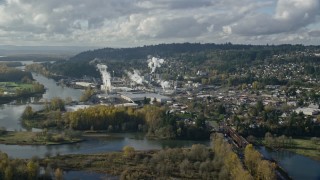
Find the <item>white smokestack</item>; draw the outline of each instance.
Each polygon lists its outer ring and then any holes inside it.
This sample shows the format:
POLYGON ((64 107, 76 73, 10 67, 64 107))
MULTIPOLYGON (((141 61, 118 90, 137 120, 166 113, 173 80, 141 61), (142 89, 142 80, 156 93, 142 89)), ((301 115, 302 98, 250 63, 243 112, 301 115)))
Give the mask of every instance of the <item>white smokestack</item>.
POLYGON ((161 67, 161 63, 162 64, 165 62, 164 59, 160 59, 155 57, 151 57, 153 58, 147 60, 148 64, 148 66, 151 70, 151 73, 154 73, 157 67, 161 67))
POLYGON ((101 90, 107 91, 111 91, 112 89, 111 81, 111 77, 109 72, 107 72, 107 66, 102 64, 97 64, 97 67, 100 72, 102 76, 102 80, 103 84, 101 88, 101 90))
POLYGON ((140 72, 137 70, 133 70, 133 73, 132 73, 128 71, 126 72, 131 81, 132 81, 137 84, 142 84, 144 82, 144 78, 140 76, 140 72))

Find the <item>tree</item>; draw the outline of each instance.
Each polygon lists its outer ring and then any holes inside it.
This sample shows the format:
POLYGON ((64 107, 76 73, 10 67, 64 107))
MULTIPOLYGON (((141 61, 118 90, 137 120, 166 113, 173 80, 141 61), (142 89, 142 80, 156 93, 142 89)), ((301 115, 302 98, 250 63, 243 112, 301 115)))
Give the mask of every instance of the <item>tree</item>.
POLYGON ((252 88, 256 90, 260 89, 261 87, 261 85, 258 81, 254 81, 252 84, 252 88))
POLYGON ((88 88, 86 88, 86 89, 83 93, 80 98, 80 101, 83 102, 88 101, 94 93, 94 90, 90 87, 88 88))
POLYGON ((247 141, 252 144, 256 142, 256 137, 252 136, 254 135, 250 135, 247 137, 247 141))
POLYGON ((247 167, 249 171, 252 175, 256 175, 257 171, 258 164, 259 164, 261 160, 261 156, 259 152, 255 150, 252 144, 250 144, 246 146, 244 156, 245 154, 245 161, 244 159, 245 164, 247 167))
POLYGON ((193 144, 189 153, 189 156, 191 160, 198 161, 203 161, 209 156, 209 152, 205 145, 197 144, 193 144))
POLYGON ((313 137, 310 139, 312 143, 317 144, 319 144, 320 142, 320 138, 316 137, 313 137))
POLYGON ((259 113, 260 113, 264 110, 264 106, 262 101, 260 99, 259 102, 258 100, 256 104, 256 108, 258 112, 259 113))
POLYGON ((235 126, 236 124, 236 131, 239 131, 239 127, 241 122, 239 117, 237 115, 233 115, 232 118, 232 122, 235 126))
POLYGON ((191 168, 191 164, 188 159, 183 160, 180 164, 179 167, 181 174, 187 174, 190 168, 191 168))
POLYGON ((274 139, 272 134, 269 132, 268 131, 265 135, 265 139, 264 139, 267 146, 272 147, 274 143, 274 139))
POLYGON ((49 108, 51 109, 49 110, 57 110, 64 111, 65 109, 65 105, 64 100, 58 97, 54 97, 56 98, 52 98, 50 104, 49 108))
POLYGON ((33 110, 31 106, 27 105, 23 113, 22 114, 22 118, 25 119, 31 119, 32 118, 34 114, 33 110))
POLYGON ((205 128, 206 127, 205 118, 203 114, 201 113, 196 119, 195 121, 196 127, 201 128, 205 128))
POLYGON ((25 76, 21 79, 22 84, 23 83, 30 83, 33 81, 29 78, 31 77, 25 76))
POLYGON ((124 156, 127 158, 132 158, 135 152, 135 149, 133 147, 129 146, 124 146, 123 149, 124 156))
POLYGON ((266 160, 261 160, 258 165, 257 170, 257 179, 266 180, 271 180, 276 179, 275 172, 275 167, 274 167, 275 165, 266 160))
POLYGON ((13 179, 13 172, 14 174, 13 169, 11 166, 7 166, 5 170, 5 171, 4 175, 5 173, 4 179, 9 180, 13 179))
POLYGON ((226 114, 226 110, 224 106, 221 104, 219 104, 217 110, 219 114, 226 114))
POLYGON ((63 170, 62 170, 59 168, 58 167, 55 171, 54 176, 55 174, 55 179, 58 180, 63 180, 63 170))
POLYGON ((249 172, 245 170, 244 169, 236 153, 230 151, 225 158, 224 162, 225 166, 225 167, 229 172, 231 176, 231 179, 240 180, 253 180, 253 179, 249 172))
POLYGON ((152 99, 144 97, 143 104, 146 104, 144 105, 149 104, 150 104, 150 100, 152 99))
POLYGON ((31 160, 27 163, 27 167, 28 177, 30 180, 36 179, 38 174, 38 164, 35 162, 31 160))
POLYGON ((241 86, 242 91, 243 90, 247 89, 247 84, 243 83, 241 86))

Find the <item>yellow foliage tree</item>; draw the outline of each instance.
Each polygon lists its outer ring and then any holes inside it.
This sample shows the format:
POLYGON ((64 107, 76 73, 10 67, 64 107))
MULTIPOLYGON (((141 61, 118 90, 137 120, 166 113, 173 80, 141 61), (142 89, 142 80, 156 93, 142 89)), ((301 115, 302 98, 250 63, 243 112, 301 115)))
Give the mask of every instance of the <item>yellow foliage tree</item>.
POLYGON ((124 157, 130 158, 134 155, 135 149, 133 147, 129 146, 124 146, 123 149, 124 157))
POLYGON ((27 167, 28 177, 30 180, 36 179, 36 178, 38 174, 38 164, 35 162, 31 160, 27 163, 27 167))
POLYGON ((58 167, 55 171, 54 176, 55 174, 55 179, 58 180, 63 180, 63 171, 59 168, 58 167))
POLYGON ((271 180, 276 179, 275 172, 274 173, 275 169, 274 171, 275 167, 274 164, 273 164, 266 160, 261 160, 259 164, 258 163, 257 172, 257 178, 263 180, 271 180))

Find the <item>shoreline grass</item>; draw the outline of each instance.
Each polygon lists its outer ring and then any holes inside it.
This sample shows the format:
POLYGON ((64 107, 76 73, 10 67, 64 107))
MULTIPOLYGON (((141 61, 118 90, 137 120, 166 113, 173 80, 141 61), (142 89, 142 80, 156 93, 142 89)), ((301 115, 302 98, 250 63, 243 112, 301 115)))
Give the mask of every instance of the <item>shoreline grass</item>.
POLYGON ((294 146, 291 148, 285 148, 285 149, 295 153, 309 157, 316 160, 320 161, 320 143, 315 143, 313 142, 309 139, 294 139, 294 146))
MULTIPOLYGON (((318 142, 319 143, 311 142, 313 141, 309 138, 293 138, 293 144, 290 146, 285 147, 281 147, 280 149, 289 150, 287 151, 293 152, 297 154, 305 156, 315 160, 320 161, 320 143, 318 142)), ((258 143, 262 145, 270 148, 273 149, 272 147, 267 146, 267 145, 264 139, 257 139, 258 143)))
POLYGON ((1 135, 0 136, 0 144, 13 145, 55 145, 68 144, 75 143, 83 141, 83 139, 77 138, 71 139, 67 137, 62 137, 62 135, 60 134, 52 134, 50 135, 50 139, 47 138, 49 137, 38 132, 20 131, 22 132, 11 131, 7 131, 1 135))

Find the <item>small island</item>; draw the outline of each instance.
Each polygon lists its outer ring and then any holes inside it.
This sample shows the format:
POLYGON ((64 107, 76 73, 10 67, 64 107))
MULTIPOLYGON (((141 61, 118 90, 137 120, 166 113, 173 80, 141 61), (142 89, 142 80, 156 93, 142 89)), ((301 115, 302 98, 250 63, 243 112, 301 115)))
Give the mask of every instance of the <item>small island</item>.
POLYGON ((263 159, 259 152, 254 149, 252 145, 248 145, 245 149, 244 154, 244 162, 242 163, 239 157, 233 151, 231 145, 223 140, 223 134, 214 134, 212 138, 213 147, 208 147, 204 145, 196 144, 189 148, 172 148, 160 150, 136 151, 133 147, 125 146, 122 152, 115 152, 95 154, 85 154, 63 155, 52 157, 47 157, 39 161, 39 164, 44 167, 49 166, 56 169, 97 172, 104 174, 112 175, 121 179, 156 179, 160 177, 164 179, 227 179, 254 179, 258 177, 262 179, 267 178, 274 179, 276 176, 275 172, 277 167, 275 164, 263 159))
POLYGON ((0 130, 0 144, 15 145, 52 145, 67 144, 80 142, 83 140, 79 137, 74 136, 76 135, 72 135, 72 132, 66 133, 53 133, 46 131, 39 132, 21 131, 8 131, 0 130))
POLYGON ((26 72, 9 66, 5 63, 0 63, 0 104, 2 104, 10 102, 17 99, 22 98, 34 96, 38 94, 41 94, 45 92, 45 89, 43 85, 33 80, 32 74, 30 72, 26 72))

